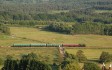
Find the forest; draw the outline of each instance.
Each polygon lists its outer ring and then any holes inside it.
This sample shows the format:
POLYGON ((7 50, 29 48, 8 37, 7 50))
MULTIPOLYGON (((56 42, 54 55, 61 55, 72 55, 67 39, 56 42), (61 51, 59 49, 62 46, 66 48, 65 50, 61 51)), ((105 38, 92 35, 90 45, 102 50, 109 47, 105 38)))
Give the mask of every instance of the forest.
MULTIPOLYGON (((49 30, 53 31, 66 33, 69 34, 93 34, 108 35, 112 35, 112 25, 111 27, 112 19, 112 12, 109 11, 112 11, 112 1, 110 0, 107 1, 103 0, 94 0, 96 1, 88 0, 68 0, 0 0, 0 24, 7 25, 7 24, 14 25, 30 26, 34 26, 40 24, 44 25, 48 25, 46 28, 49 30), (66 23, 67 21, 69 26, 66 26, 66 24, 63 24, 60 26, 60 24, 55 24, 56 23, 66 23), (73 25, 69 24, 69 22, 73 22, 74 23, 73 25), (54 28, 52 27, 56 25, 57 27, 54 28), (96 32, 92 33, 92 32, 96 30, 96 32), (98 32, 97 29, 100 29, 98 32), (62 26, 62 28, 58 28, 61 27, 62 26), (52 28, 50 28, 51 26, 52 28), (103 12, 100 12, 101 11, 103 12), (51 24, 53 25, 50 25, 51 24), (87 29, 88 28, 90 29, 87 29), (59 30, 56 30, 57 29, 59 30), (90 30, 91 29, 93 30, 90 30)), ((3 29, 4 28, 0 28, 2 31, 2 32, 7 31, 5 30, 3 31, 3 29)))

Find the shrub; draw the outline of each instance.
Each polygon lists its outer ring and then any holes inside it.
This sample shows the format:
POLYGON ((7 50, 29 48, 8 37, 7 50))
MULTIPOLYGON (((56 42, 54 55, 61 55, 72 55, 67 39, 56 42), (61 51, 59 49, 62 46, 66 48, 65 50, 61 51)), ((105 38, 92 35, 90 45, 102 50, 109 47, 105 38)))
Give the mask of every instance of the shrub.
POLYGON ((99 62, 101 63, 105 62, 109 62, 112 61, 112 55, 107 52, 102 52, 101 56, 100 54, 99 62))
POLYGON ((74 31, 71 29, 73 29, 71 24, 63 23, 53 23, 46 27, 48 30, 57 32, 69 34, 71 33, 74 34, 70 31, 74 31))
POLYGON ((83 51, 82 50, 78 50, 76 54, 76 55, 78 58, 79 62, 83 62, 87 60, 86 56, 85 56, 83 51))
POLYGON ((3 65, 3 60, 4 59, 0 58, 0 65, 3 65))
POLYGON ((82 47, 86 47, 86 45, 84 44, 79 44, 81 48, 82 47))
POLYGON ((0 30, 1 32, 6 34, 9 35, 10 35, 10 28, 5 25, 0 23, 0 30))
POLYGON ((81 70, 79 64, 77 62, 73 62, 68 64, 67 64, 64 69, 65 70, 81 70))
POLYGON ((96 63, 92 62, 85 62, 84 65, 84 70, 102 70, 100 68, 96 63))
POLYGON ((61 64, 61 68, 64 70, 80 70, 80 68, 78 64, 78 59, 75 55, 71 54, 70 54, 66 52, 65 55, 66 53, 66 58, 64 60, 61 64))

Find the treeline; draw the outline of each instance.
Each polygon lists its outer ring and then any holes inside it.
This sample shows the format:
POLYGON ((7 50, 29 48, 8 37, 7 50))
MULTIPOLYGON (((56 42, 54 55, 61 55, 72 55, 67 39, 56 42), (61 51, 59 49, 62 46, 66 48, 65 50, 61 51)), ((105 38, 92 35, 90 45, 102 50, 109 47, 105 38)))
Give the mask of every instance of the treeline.
POLYGON ((24 3, 26 1, 24 0, 20 0, 22 1, 24 2, 22 3, 18 2, 19 0, 16 0, 15 2, 17 3, 14 3, 14 1, 15 0, 10 1, 6 1, 2 0, 0 3, 0 9, 1 7, 0 11, 3 12, 18 13, 25 13, 23 14, 28 13, 28 14, 31 13, 35 13, 33 14, 37 13, 35 14, 39 13, 43 13, 44 11, 44 13, 52 10, 69 10, 75 8, 75 5, 76 7, 79 3, 81 6, 81 3, 73 0, 40 0, 40 2, 36 3, 37 2, 33 3, 29 1, 35 1, 33 0, 25 0, 30 2, 28 3, 29 2, 24 3), (6 2, 8 3, 3 3, 6 2))
POLYGON ((70 25, 71 24, 59 23, 51 24, 45 28, 49 29, 48 30, 62 33, 73 34, 93 34, 106 35, 112 35, 112 25, 110 25, 99 23, 93 23, 89 22, 91 23, 88 22, 86 23, 78 24, 80 23, 78 23, 70 25))
POLYGON ((0 24, 0 32, 5 33, 5 34, 10 35, 10 28, 1 23, 0 24))
MULTIPOLYGON (((111 11, 112 5, 112 0, 104 1, 106 0, 82 0, 84 1, 80 0, 60 0, 4 0, 0 0, 0 23, 15 25, 30 26, 34 26, 38 24, 52 24, 48 26, 47 29, 58 32, 61 32, 69 34, 97 34, 108 35, 112 35, 112 29, 111 25, 103 25, 106 24, 112 24, 112 13, 110 12, 103 12, 99 13, 95 11, 98 10, 104 10, 111 11), (61 24, 56 22, 68 22, 79 23, 77 24, 72 25, 70 24, 61 24), (63 12, 66 10, 67 10, 67 12, 63 12), (55 11, 53 12, 51 14, 51 11, 55 11), (54 13, 57 11, 58 11, 58 13, 54 13), (91 24, 91 23, 95 23, 96 24, 91 24), (89 21, 90 23, 90 24, 88 23, 89 21), (43 22, 46 21, 48 22, 43 22), (60 11, 62 12, 59 12, 60 11), (55 24, 56 23, 58 24, 55 24), (103 24, 100 24, 101 23, 103 24)), ((5 32, 5 29, 0 29, 4 32, 5 32)))
MULTIPOLYGON (((43 21, 39 20, 41 21, 35 20, 17 20, 15 21, 11 21, 5 22, 7 21, 0 21, 4 23, 4 25, 8 25, 7 24, 11 26, 21 26, 30 27, 34 27, 38 28, 41 27, 39 28, 47 26, 50 24, 59 23, 61 22, 49 21, 43 21)), ((63 21, 63 23, 64 23, 64 22, 63 21)))
POLYGON ((22 13, 20 13, 14 12, 15 13, 8 12, 4 11, 6 12, 0 12, 0 18, 1 20, 0 21, 9 21, 24 20, 31 20, 46 21, 58 21, 59 23, 59 21, 63 22, 61 21, 66 22, 76 22, 80 23, 91 22, 97 22, 98 24, 98 22, 106 24, 111 24, 112 22, 112 15, 111 17, 112 13, 110 12, 98 13, 94 12, 96 11, 90 8, 85 9, 87 8, 83 9, 79 9, 78 11, 78 9, 67 12, 55 13, 56 14, 45 13, 41 13, 35 14, 37 13, 33 14, 35 13, 29 13, 29 15, 27 11, 25 15, 24 13, 26 12, 22 13))
POLYGON ((96 0, 92 1, 90 0, 84 3, 91 5, 96 9, 99 10, 112 10, 112 1, 110 0, 105 1, 107 0, 96 0))
POLYGON ((77 10, 71 11, 67 13, 63 13, 53 14, 41 13, 43 14, 11 14, 7 12, 1 13, 0 14, 1 22, 4 21, 15 21, 13 22, 20 20, 30 20, 34 21, 32 20, 43 21, 50 21, 65 22, 75 22, 82 23, 89 22, 93 22, 100 23, 98 22, 106 24, 111 24, 112 22, 111 18, 112 20, 112 13, 96 13, 92 12, 92 10, 85 11, 88 9, 84 9, 86 10, 77 10))
MULTIPOLYGON (((65 56, 64 60, 60 63, 57 63, 58 60, 57 59, 55 60, 54 61, 53 65, 50 65, 38 60, 38 58, 36 54, 34 53, 30 53, 27 55, 23 55, 21 59, 17 60, 13 59, 12 56, 8 55, 4 63, 4 67, 3 65, 2 70, 55 70, 51 68, 54 68, 57 70, 83 70, 81 69, 88 70, 101 70, 101 69, 98 65, 98 63, 90 61, 89 62, 86 56, 85 56, 83 51, 82 50, 78 50, 76 53, 76 55, 68 53, 69 52, 65 52, 65 56), (79 64, 80 63, 84 63, 84 66, 81 68, 79 64), (58 67, 56 68, 54 67, 58 67)), ((98 60, 99 63, 103 63, 110 62, 112 61, 112 54, 110 54, 107 52, 102 52, 98 60)))
POLYGON ((34 53, 30 53, 30 54, 22 56, 23 57, 19 60, 15 60, 11 58, 13 57, 9 56, 8 56, 4 63, 4 68, 3 66, 2 70, 52 70, 51 66, 41 61, 39 61, 38 62, 37 57, 34 53))
POLYGON ((54 24, 50 24, 50 25, 46 27, 46 29, 57 32, 65 33, 69 34, 71 31, 73 27, 72 26, 72 25, 65 23, 52 23, 54 24))
POLYGON ((73 25, 74 34, 98 34, 103 35, 104 33, 105 25, 98 23, 84 23, 82 24, 77 24, 73 25))
MULTIPOLYGON (((106 1, 102 0, 94 0, 96 1, 90 0, 89 1, 85 0, 81 1, 83 0, 76 1, 72 0, 47 0, 49 1, 45 0, 48 1, 44 3, 32 4, 22 4, 18 2, 20 1, 14 0, 8 0, 9 4, 5 3, 2 4, 3 0, 2 0, 0 6, 0 19, 3 20, 9 21, 10 20, 45 20, 56 21, 73 22, 77 22, 82 23, 88 21, 94 22, 98 22, 107 24, 111 24, 112 22, 112 15, 111 17, 112 13, 111 12, 97 13, 94 11, 99 10, 112 10, 112 1, 110 0, 106 1), (59 10, 63 11, 59 13, 54 13, 52 14, 49 12, 54 11, 61 11, 59 10), (17 5, 16 3, 12 4, 9 2, 17 2, 17 5), (64 10, 68 10, 68 12, 64 12, 64 10)), ((38 0, 20 0, 23 2, 30 3, 32 1, 36 2, 38 0), (28 1, 30 2, 27 2, 28 1)), ((42 1, 44 0, 39 0, 42 1)))
MULTIPOLYGON (((98 63, 90 61, 89 62, 85 54, 84 56, 84 52, 82 50, 78 50, 76 53, 76 55, 70 54, 66 52, 65 54, 66 58, 64 60, 61 64, 61 68, 65 70, 83 70, 81 69, 88 70, 101 70, 101 67, 98 66, 98 63), (81 68, 79 65, 79 63, 84 63, 84 66, 81 68)), ((112 54, 110 54, 107 52, 102 52, 98 60, 99 63, 104 63, 111 62, 112 60, 112 54)), ((106 69, 106 68, 105 67, 105 69, 106 69)))
POLYGON ((76 55, 70 54, 66 52, 65 54, 66 58, 64 60, 61 64, 61 66, 62 70, 83 70, 81 69, 86 70, 101 70, 101 69, 98 65, 97 63, 90 61, 87 60, 86 56, 85 56, 83 51, 82 50, 78 50, 76 53, 76 55), (80 63, 84 63, 84 66, 81 68, 79 64, 80 63))

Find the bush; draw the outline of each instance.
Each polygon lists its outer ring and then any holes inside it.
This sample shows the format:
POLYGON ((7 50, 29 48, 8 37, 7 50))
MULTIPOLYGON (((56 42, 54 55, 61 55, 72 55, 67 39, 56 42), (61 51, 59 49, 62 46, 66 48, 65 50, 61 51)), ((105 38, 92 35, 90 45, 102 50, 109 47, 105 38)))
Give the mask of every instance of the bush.
POLYGON ((61 64, 61 68, 64 70, 80 70, 80 68, 78 64, 78 59, 75 55, 71 54, 70 54, 66 52, 65 54, 67 55, 65 55, 66 57, 62 63, 61 64))
POLYGON ((79 44, 81 48, 82 47, 86 47, 86 45, 84 44, 79 44))
POLYGON ((3 65, 3 60, 4 59, 0 58, 0 65, 3 65))
POLYGON ((46 27, 48 30, 57 32, 69 34, 72 33, 72 29, 73 29, 71 24, 63 23, 55 23, 57 22, 53 23, 46 27))
POLYGON ((96 63, 92 62, 85 62, 84 65, 84 70, 102 70, 100 68, 96 63))
POLYGON ((0 30, 1 32, 6 34, 9 35, 10 35, 10 28, 3 24, 0 24, 0 30))
POLYGON ((74 60, 78 62, 78 59, 76 55, 70 54, 67 52, 65 52, 66 59, 67 58, 74 60))
POLYGON ((107 52, 102 52, 101 57, 100 55, 99 61, 100 63, 107 62, 111 62, 112 60, 112 55, 107 52))
POLYGON ((76 55, 78 58, 79 62, 83 62, 87 60, 86 56, 85 56, 83 51, 82 50, 78 50, 76 54, 76 55))
POLYGON ((77 62, 73 62, 68 64, 67 64, 64 69, 65 70, 81 70, 79 64, 77 62))

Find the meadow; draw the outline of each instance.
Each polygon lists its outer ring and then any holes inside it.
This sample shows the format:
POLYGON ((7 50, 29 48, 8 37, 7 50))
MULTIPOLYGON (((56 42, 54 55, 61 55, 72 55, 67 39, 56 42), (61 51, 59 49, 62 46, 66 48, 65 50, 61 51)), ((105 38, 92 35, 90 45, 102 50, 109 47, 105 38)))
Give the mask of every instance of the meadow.
POLYGON ((68 10, 54 10, 47 12, 50 14, 55 14, 64 12, 65 13, 70 11, 68 10))
MULTIPOLYGON (((76 54, 76 53, 78 50, 82 50, 83 51, 85 56, 87 57, 88 61, 92 61, 98 63, 99 62, 99 58, 102 52, 104 51, 105 52, 109 52, 109 54, 112 54, 112 48, 110 49, 103 49, 99 48, 101 49, 93 48, 95 49, 91 48, 85 48, 87 49, 83 48, 65 48, 65 51, 71 54, 77 55, 76 54)), ((105 63, 107 68, 109 68, 109 64, 112 64, 112 62, 107 62, 109 63, 105 63)), ((80 66, 83 67, 83 63, 80 63, 80 66)), ((102 64, 100 64, 98 65, 102 67, 102 64)))
POLYGON ((95 10, 95 13, 112 13, 112 10, 95 10))
MULTIPOLYGON (((55 56, 59 55, 59 62, 62 58, 60 56, 57 48, 42 48, 44 47, 40 48, 42 47, 35 48, 37 47, 31 48, 11 48, 10 46, 14 44, 15 43, 27 44, 30 43, 55 43, 60 44, 64 43, 69 44, 86 44, 87 47, 83 48, 65 48, 65 49, 67 52, 75 55, 78 50, 80 50, 84 51, 84 53, 88 59, 88 60, 93 61, 98 61, 99 58, 102 51, 110 52, 108 53, 112 54, 112 36, 98 35, 71 35, 63 34, 55 32, 46 31, 38 28, 22 27, 10 27, 11 34, 10 36, 2 34, 1 32, 0 35, 0 58, 4 60, 5 60, 5 59, 7 55, 11 55, 15 58, 21 58, 22 55, 27 54, 32 52, 36 53, 39 58, 39 60, 49 62, 47 63, 52 64, 55 57, 55 56)), ((84 64, 80 64, 82 68, 83 65, 84 64)), ((108 66, 109 62, 107 65, 108 66)))
POLYGON ((55 43, 59 44, 63 43, 70 44, 86 44, 87 47, 91 47, 96 48, 94 47, 108 48, 112 48, 112 36, 98 35, 71 35, 63 34, 55 32, 45 31, 41 29, 34 28, 22 27, 10 27, 11 35, 12 36, 2 35, 0 33, 0 45, 3 46, 9 46, 13 44, 14 43, 55 43))
POLYGON ((82 48, 66 48, 65 50, 69 53, 70 53, 75 55, 78 50, 82 50, 89 61, 90 60, 98 60, 100 56, 103 51, 108 52, 111 54, 112 54, 112 49, 103 49, 99 48, 101 49, 93 48, 95 49, 91 48, 93 49, 89 48, 84 49, 82 48), (97 53, 97 54, 96 55, 96 53, 97 53))
POLYGON ((56 48, 44 48, 46 47, 40 48, 42 47, 36 48, 12 48, 8 47, 10 48, 6 47, 2 47, 1 49, 0 47, 0 58, 3 60, 5 60, 8 54, 9 55, 13 57, 13 59, 19 59, 24 55, 26 55, 30 53, 35 53, 37 55, 37 59, 40 61, 43 61, 49 63, 47 64, 52 64, 56 55, 58 54, 58 49, 56 48), (48 50, 49 50, 49 51, 48 52, 48 50))

